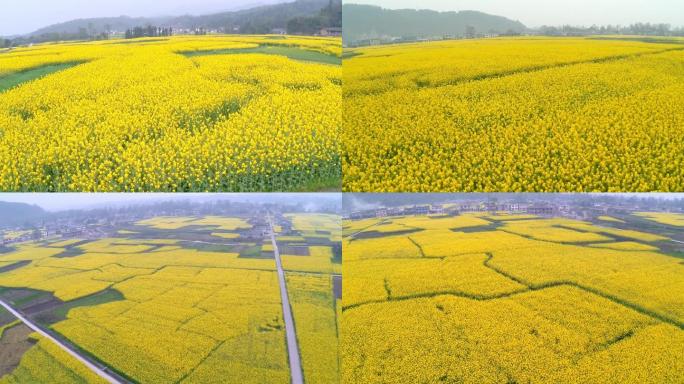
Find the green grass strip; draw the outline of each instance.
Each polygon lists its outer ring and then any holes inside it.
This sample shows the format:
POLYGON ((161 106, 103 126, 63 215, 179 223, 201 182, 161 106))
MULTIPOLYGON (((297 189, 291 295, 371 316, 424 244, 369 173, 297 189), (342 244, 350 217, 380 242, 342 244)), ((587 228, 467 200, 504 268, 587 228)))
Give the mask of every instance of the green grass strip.
POLYGON ((42 66, 40 67, 14 73, 0 77, 0 92, 3 92, 23 83, 44 77, 53 73, 68 69, 82 63, 78 62, 72 62, 70 63, 66 63, 42 66))
POLYGON ((342 59, 340 57, 319 52, 306 50, 298 48, 283 46, 261 45, 261 46, 253 48, 228 49, 204 51, 197 51, 181 52, 184 56, 189 57, 213 55, 236 54, 262 54, 284 56, 297 61, 313 62, 334 65, 342 65, 342 59))

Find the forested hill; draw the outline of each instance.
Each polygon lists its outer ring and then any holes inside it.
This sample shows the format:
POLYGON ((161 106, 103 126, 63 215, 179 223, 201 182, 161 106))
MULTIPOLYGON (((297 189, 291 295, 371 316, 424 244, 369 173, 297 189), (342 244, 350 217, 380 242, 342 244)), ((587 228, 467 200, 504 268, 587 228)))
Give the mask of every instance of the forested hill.
POLYGON ((345 4, 343 7, 344 23, 343 38, 346 43, 352 43, 359 40, 382 37, 396 37, 400 38, 441 36, 445 35, 464 36, 468 27, 474 28, 474 32, 479 34, 492 33, 520 33, 527 29, 521 22, 508 19, 504 17, 491 15, 476 11, 442 12, 427 10, 390 10, 375 6, 354 4, 345 4))
POLYGON ((48 213, 38 206, 21 203, 13 203, 0 201, 0 227, 4 226, 19 225, 44 217, 48 213))
POLYGON ((109 31, 123 31, 137 27, 143 27, 149 25, 179 29, 195 29, 199 28, 213 30, 254 34, 270 33, 274 28, 287 28, 289 23, 294 19, 310 19, 312 23, 316 23, 315 27, 334 27, 341 26, 341 0, 297 0, 292 2, 260 6, 248 9, 197 16, 189 15, 167 17, 147 18, 142 17, 134 18, 126 16, 83 19, 79 19, 44 27, 26 36, 37 40, 55 40, 55 37, 63 37, 67 39, 95 37, 109 31))

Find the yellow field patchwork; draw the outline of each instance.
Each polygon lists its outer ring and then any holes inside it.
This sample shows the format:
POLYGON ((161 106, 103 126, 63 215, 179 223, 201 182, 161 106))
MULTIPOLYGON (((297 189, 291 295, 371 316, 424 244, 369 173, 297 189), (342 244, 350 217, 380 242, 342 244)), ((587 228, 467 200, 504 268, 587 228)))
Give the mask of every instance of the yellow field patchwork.
POLYGON ((218 232, 214 232, 210 235, 227 239, 235 239, 240 237, 240 234, 234 233, 218 232))
POLYGON ((456 382, 562 382, 566 383, 611 382, 617 377, 619 382, 674 383, 684 368, 684 335, 678 328, 668 324, 660 324, 652 319, 610 301, 572 287, 558 287, 487 301, 479 301, 450 296, 369 305, 345 311, 342 331, 343 382, 385 383, 434 382, 449 380, 456 382), (621 342, 615 341, 630 334, 621 342))
POLYGON ((327 246, 309 246, 309 256, 301 256, 282 254, 281 257, 284 269, 291 271, 313 272, 326 273, 341 273, 342 269, 342 264, 333 262, 333 255, 331 247, 327 246))
POLYGON ((665 224, 673 226, 684 227, 684 214, 679 213, 645 212, 634 213, 637 216, 649 219, 658 223, 665 224))
POLYGON ((270 243, 266 243, 262 245, 261 250, 267 252, 273 252, 274 250, 274 248, 272 244, 270 243))
POLYGON ((660 250, 656 247, 645 244, 634 242, 628 241, 620 242, 602 243, 589 245, 592 247, 601 248, 605 248, 617 250, 634 251, 656 251, 660 250))
POLYGON ((285 214, 284 216, 292 221, 293 227, 296 231, 309 232, 324 231, 333 232, 337 232, 341 231, 340 222, 340 217, 336 215, 326 214, 313 214, 300 213, 296 214, 285 214))
POLYGON ((514 249, 518 250, 527 248, 536 244, 536 242, 517 235, 501 231, 472 232, 472 233, 455 232, 446 230, 433 230, 431 231, 419 232, 410 236, 413 241, 420 246, 423 252, 426 257, 447 257, 466 254, 480 253, 484 253, 502 249, 514 249))
POLYGON ((278 241, 283 242, 304 242, 306 241, 303 237, 299 236, 278 236, 277 239, 278 241))
POLYGON ((152 249, 152 247, 148 245, 134 244, 129 243, 125 240, 113 238, 105 238, 86 243, 77 247, 88 253, 119 253, 124 254, 141 253, 152 249))
POLYGON ((159 229, 179 229, 193 224, 190 223, 197 219, 193 217, 155 217, 150 219, 142 220, 136 223, 138 225, 148 226, 159 229))
POLYGON ((217 226, 217 229, 231 231, 242 229, 247 229, 252 228, 252 225, 248 223, 243 219, 239 218, 226 217, 212 216, 208 216, 203 218, 193 221, 193 225, 217 226))
POLYGON ((678 259, 654 252, 640 251, 624 251, 548 243, 540 243, 537 247, 527 248, 525 252, 503 249, 493 252, 494 256, 490 264, 532 285, 541 285, 557 282, 570 282, 601 291, 652 311, 660 315, 680 322, 684 321, 684 306, 679 305, 684 294, 684 276, 681 264, 678 259))
POLYGON ((50 247, 61 247, 59 248, 65 247, 84 241, 83 239, 65 239, 67 240, 63 240, 55 242, 49 244, 50 247))
POLYGON ((540 217, 535 215, 525 214, 512 214, 498 213, 494 215, 483 215, 483 217, 489 220, 497 221, 520 220, 536 219, 540 217))
POLYGON ((220 372, 222 379, 273 382, 287 380, 289 375, 287 366, 277 278, 274 272, 259 271, 173 267, 170 271, 135 277, 112 287, 123 293, 125 300, 89 307, 82 307, 71 310, 66 320, 54 325, 55 329, 97 357, 141 382, 174 382, 188 374, 187 382, 201 382, 200 377, 216 377, 220 372), (227 358, 228 344, 237 349, 254 351, 253 360, 249 361, 237 356, 227 358), (242 370, 228 372, 225 366, 238 363, 246 366, 242 370), (215 376, 205 376, 211 369, 215 376))
POLYGON ((385 220, 386 219, 380 218, 369 218, 371 219, 353 220, 343 220, 343 228, 345 235, 347 235, 367 229, 385 220))
POLYGON ((453 216, 438 216, 434 217, 428 216, 416 216, 392 219, 393 223, 429 230, 430 229, 458 229, 472 227, 485 226, 491 223, 474 215, 466 214, 465 215, 453 216))
POLYGON ((422 256, 419 248, 406 235, 400 236, 383 237, 367 239, 356 239, 352 241, 345 241, 343 244, 343 257, 345 262, 350 261, 366 259, 408 258, 418 258, 422 256))
POLYGON ((484 254, 469 254, 441 259, 434 258, 377 260, 345 261, 344 268, 343 301, 345 306, 355 305, 365 302, 453 292, 474 297, 489 297, 524 290, 528 288, 504 277, 485 267, 484 263, 489 257, 484 254))
POLYGON ((624 221, 613 217, 611 216, 607 216, 603 215, 605 216, 599 216, 598 219, 602 221, 620 223, 624 223, 624 221))
MULTIPOLYGON (((579 223, 579 228, 585 228, 584 223, 564 219, 543 219, 539 220, 509 221, 501 228, 503 230, 517 234, 531 237, 535 239, 554 242, 569 243, 610 241, 612 239, 590 231, 588 232, 581 232, 571 229, 558 227, 560 226, 576 228, 579 223)), ((586 224, 586 228, 593 228, 590 224, 586 224)))
POLYGON ((656 241, 659 236, 630 230, 615 230, 573 220, 536 218, 531 220, 503 220, 500 229, 462 232, 439 229, 429 229, 406 236, 359 238, 344 243, 343 315, 341 332, 342 381, 370 383, 443 382, 483 383, 495 382, 566 383, 604 382, 677 383, 684 370, 684 310, 684 277, 681 260, 658 252, 657 248, 640 241, 656 241), (410 253, 418 244, 426 257, 376 258, 371 255, 410 253), (623 232, 639 241, 619 241, 606 237, 603 233, 613 236, 623 232), (600 243, 578 245, 560 243, 581 242, 599 235, 600 243), (503 232, 512 229, 522 234, 503 232))
POLYGON ((650 242, 668 240, 668 238, 660 235, 649 233, 632 230, 611 228, 593 225, 581 222, 569 222, 562 224, 563 226, 589 232, 600 233, 622 237, 640 241, 650 242))

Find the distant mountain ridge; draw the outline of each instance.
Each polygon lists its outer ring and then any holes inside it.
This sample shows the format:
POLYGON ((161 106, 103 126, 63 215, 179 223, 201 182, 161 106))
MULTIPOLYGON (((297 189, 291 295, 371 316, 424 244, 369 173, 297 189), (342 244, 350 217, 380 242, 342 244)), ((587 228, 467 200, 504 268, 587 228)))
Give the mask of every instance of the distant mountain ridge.
POLYGON ((475 11, 443 12, 428 10, 414 10, 410 9, 392 10, 370 5, 352 4, 343 4, 344 22, 343 37, 344 43, 352 43, 360 40, 387 37, 424 37, 450 35, 459 36, 465 36, 467 27, 472 27, 477 34, 492 33, 519 33, 524 31, 528 28, 519 21, 515 21, 501 16, 497 16, 475 11))
POLYGON ((80 19, 76 19, 61 23, 54 24, 37 30, 28 34, 27 36, 37 36, 56 33, 61 34, 75 34, 79 32, 80 28, 84 28, 88 29, 90 24, 97 34, 105 31, 105 26, 110 25, 110 30, 117 31, 121 31, 138 26, 143 26, 149 24, 155 25, 172 19, 169 17, 154 18, 140 17, 135 18, 127 16, 120 16, 118 17, 111 17, 80 19))
POLYGON ((39 219, 45 216, 47 212, 38 206, 22 203, 17 203, 0 201, 0 227, 7 226, 20 225, 24 223, 39 219))
MULTIPOLYGON (((27 35, 29 37, 34 37, 58 34, 63 35, 74 35, 86 30, 91 36, 108 31, 122 31, 136 27, 143 27, 147 25, 187 29, 201 28, 210 29, 231 29, 235 27, 241 27, 245 33, 267 33, 273 28, 286 28, 289 21, 294 18, 317 15, 322 9, 330 4, 330 0, 298 0, 290 2, 268 5, 263 5, 252 8, 210 14, 197 16, 189 15, 161 17, 131 17, 125 16, 82 19, 78 19, 52 25, 39 29, 27 35)), ((333 3, 339 3, 341 0, 334 0, 333 3)))

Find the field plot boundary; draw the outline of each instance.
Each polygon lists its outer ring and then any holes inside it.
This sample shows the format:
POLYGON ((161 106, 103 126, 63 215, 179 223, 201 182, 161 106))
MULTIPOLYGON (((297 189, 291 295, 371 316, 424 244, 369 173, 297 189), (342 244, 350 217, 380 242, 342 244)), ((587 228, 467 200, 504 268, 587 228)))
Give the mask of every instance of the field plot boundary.
POLYGON ((506 71, 479 75, 472 77, 460 79, 442 84, 421 86, 420 82, 415 82, 419 89, 428 88, 438 88, 479 81, 502 78, 518 74, 539 72, 544 71, 549 69, 562 68, 585 64, 598 64, 635 58, 651 55, 655 55, 675 51, 684 51, 683 47, 677 47, 660 50, 617 55, 591 59, 574 61, 536 66, 532 66, 506 71))
MULTIPOLYGON (((474 82, 498 79, 520 74, 540 72, 551 69, 570 67, 585 64, 598 64, 630 59, 651 55, 661 54, 676 51, 684 51, 684 47, 675 47, 666 49, 625 54, 616 55, 591 59, 524 67, 510 70, 482 74, 469 77, 458 78, 442 83, 432 84, 419 80, 413 80, 413 82, 419 90, 426 89, 436 89, 470 83, 474 82)), ((350 96, 365 96, 378 95, 394 91, 386 89, 373 91, 355 91, 344 94, 350 96)), ((403 72, 390 77, 400 76, 407 73, 403 72)), ((369 78, 365 80, 373 80, 369 78)))
MULTIPOLYGON (((388 294, 387 300, 373 300, 352 304, 347 306, 343 306, 343 311, 345 311, 370 304, 379 304, 397 301, 404 301, 425 298, 432 298, 440 296, 454 296, 479 301, 486 301, 509 297, 530 292, 540 291, 549 288, 564 286, 570 286, 598 296, 657 320, 677 327, 684 330, 684 322, 669 317, 647 309, 628 301, 594 288, 589 287, 572 281, 553 281, 541 284, 531 284, 504 271, 497 267, 492 266, 490 263, 494 256, 492 253, 486 253, 487 257, 483 263, 483 265, 498 274, 526 287, 526 288, 498 294, 484 295, 473 294, 455 290, 436 291, 391 297, 391 291, 387 290, 388 294)), ((387 282, 385 279, 385 288, 387 289, 387 282)))

